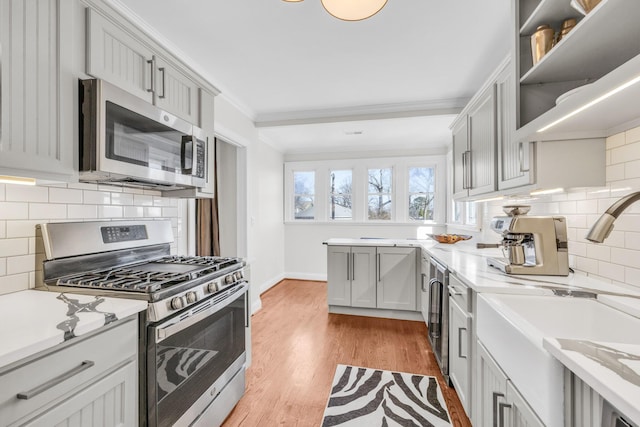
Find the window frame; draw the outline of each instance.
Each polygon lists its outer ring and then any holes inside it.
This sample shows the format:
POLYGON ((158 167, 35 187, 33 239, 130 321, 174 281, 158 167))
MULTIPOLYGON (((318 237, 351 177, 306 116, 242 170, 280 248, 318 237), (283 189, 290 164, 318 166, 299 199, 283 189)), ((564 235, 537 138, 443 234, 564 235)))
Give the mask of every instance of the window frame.
POLYGON ((395 224, 408 225, 443 225, 447 223, 448 199, 446 192, 447 174, 446 154, 409 157, 397 157, 295 161, 285 162, 284 187, 284 221, 288 224, 346 224, 391 225, 395 224), (434 169, 434 220, 413 220, 409 218, 409 169, 413 167, 426 167, 434 169), (392 168, 392 207, 390 220, 368 219, 368 169, 392 168), (352 170, 352 219, 331 220, 330 215, 330 172, 339 170, 352 170), (295 219, 293 208, 293 171, 315 171, 315 219, 295 219))

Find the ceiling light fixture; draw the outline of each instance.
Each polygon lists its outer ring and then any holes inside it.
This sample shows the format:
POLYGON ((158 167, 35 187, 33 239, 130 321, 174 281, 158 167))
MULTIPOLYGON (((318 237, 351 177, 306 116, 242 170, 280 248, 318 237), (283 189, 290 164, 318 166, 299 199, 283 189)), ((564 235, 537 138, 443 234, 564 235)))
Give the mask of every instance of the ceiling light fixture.
MULTIPOLYGON (((326 11, 333 16, 339 19, 347 21, 357 21, 366 19, 371 17, 380 11, 386 4, 388 0, 321 0, 321 2, 326 11)), ((288 2, 300 2, 304 0, 282 0, 288 2)))

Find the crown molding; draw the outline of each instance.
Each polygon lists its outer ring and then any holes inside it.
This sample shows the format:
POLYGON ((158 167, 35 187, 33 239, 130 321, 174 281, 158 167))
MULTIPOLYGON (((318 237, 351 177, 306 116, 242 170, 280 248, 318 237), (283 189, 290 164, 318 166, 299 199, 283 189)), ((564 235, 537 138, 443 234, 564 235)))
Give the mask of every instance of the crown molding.
POLYGON ((453 114, 459 114, 467 103, 469 98, 456 98, 445 100, 373 105, 329 109, 309 110, 261 114, 255 122, 256 127, 269 127, 328 123, 350 121, 373 120, 453 114))

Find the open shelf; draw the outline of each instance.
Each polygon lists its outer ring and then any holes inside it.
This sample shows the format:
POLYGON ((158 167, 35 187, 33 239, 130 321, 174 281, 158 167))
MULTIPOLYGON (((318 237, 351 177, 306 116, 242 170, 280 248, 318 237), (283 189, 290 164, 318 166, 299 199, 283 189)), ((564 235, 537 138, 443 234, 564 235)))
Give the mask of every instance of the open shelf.
POLYGON ((558 105, 552 108, 516 131, 515 138, 521 141, 537 141, 570 139, 596 137, 606 137, 640 124, 640 81, 556 125, 544 132, 537 132, 542 128, 569 114, 603 95, 636 78, 640 78, 640 54, 615 69, 579 92, 569 97, 558 105))
MULTIPOLYGON (((593 79, 599 78, 640 53, 640 25, 638 19, 640 15, 640 0, 603 0, 600 4, 588 14, 555 46, 534 66, 523 75, 520 81, 521 85, 593 79)), ((563 7, 568 7, 568 1, 552 0, 543 0, 522 28, 521 35, 527 34, 529 29, 541 23, 545 23, 543 18, 549 18, 554 13, 564 13, 563 7)), ((565 15, 561 15, 560 20, 564 19, 565 15)))
POLYGON ((542 0, 538 6, 531 14, 524 24, 523 23, 520 29, 521 36, 529 36, 533 34, 538 26, 544 24, 548 24, 553 28, 559 28, 562 22, 566 19, 571 18, 575 18, 579 20, 584 16, 570 5, 570 0, 542 0))

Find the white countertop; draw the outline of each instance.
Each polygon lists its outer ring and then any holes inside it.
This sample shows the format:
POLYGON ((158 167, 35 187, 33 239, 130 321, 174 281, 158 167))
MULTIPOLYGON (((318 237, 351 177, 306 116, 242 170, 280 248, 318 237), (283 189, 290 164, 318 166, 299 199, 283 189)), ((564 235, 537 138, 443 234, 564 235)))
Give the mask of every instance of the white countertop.
MULTIPOLYGON (((508 275, 497 269, 487 265, 487 257, 503 258, 501 249, 477 249, 473 239, 452 244, 442 244, 430 239, 426 240, 386 239, 372 239, 366 238, 358 239, 333 238, 326 241, 326 245, 347 246, 381 246, 416 247, 426 250, 430 255, 445 265, 461 280, 477 292, 546 295, 552 294, 551 288, 560 288, 629 294, 628 289, 599 280, 594 279, 580 273, 571 273, 567 276, 515 275, 508 275)), ((640 291, 635 294, 640 296, 640 291)))
POLYGON ((543 346, 552 355, 573 372, 594 390, 621 412, 631 422, 640 425, 640 345, 563 339, 545 338, 543 346))
POLYGON ((26 290, 0 296, 0 364, 0 368, 19 360, 50 348, 65 341, 98 329, 106 324, 146 310, 147 305, 145 301, 72 294, 34 290, 26 290))

